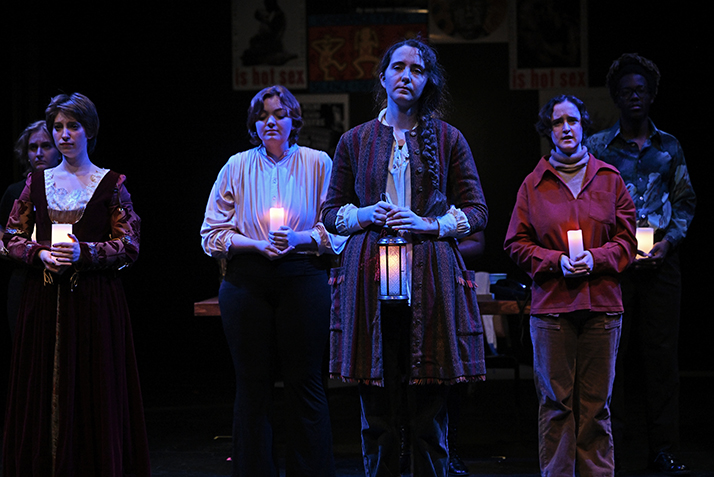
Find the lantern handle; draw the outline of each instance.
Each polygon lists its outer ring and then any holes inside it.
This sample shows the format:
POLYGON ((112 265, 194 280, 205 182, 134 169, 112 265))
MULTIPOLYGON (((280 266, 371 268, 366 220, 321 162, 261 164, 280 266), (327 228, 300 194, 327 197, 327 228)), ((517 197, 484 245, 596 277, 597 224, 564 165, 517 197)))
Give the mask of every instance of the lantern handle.
MULTIPOLYGON (((401 237, 405 236, 407 232, 402 230, 398 231, 396 231, 390 227, 386 225, 386 222, 383 228, 388 230, 390 235, 395 232, 397 236, 401 237)), ((381 193, 380 198, 383 201, 388 203, 392 205, 395 205, 391 198, 390 194, 386 191, 381 193)))

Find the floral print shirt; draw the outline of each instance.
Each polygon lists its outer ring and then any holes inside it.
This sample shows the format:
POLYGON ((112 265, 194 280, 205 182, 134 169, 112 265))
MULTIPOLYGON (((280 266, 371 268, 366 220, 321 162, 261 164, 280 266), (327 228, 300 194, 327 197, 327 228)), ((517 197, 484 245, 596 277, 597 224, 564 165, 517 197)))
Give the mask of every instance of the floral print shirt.
POLYGON ((696 199, 681 146, 675 137, 659 129, 650 121, 651 133, 641 150, 635 142, 626 140, 620 132, 620 121, 612 127, 599 132, 588 138, 585 143, 589 151, 596 157, 616 167, 623 178, 635 204, 637 212, 637 227, 653 227, 658 240, 666 239, 673 247, 678 245, 686 235, 694 215, 696 199))

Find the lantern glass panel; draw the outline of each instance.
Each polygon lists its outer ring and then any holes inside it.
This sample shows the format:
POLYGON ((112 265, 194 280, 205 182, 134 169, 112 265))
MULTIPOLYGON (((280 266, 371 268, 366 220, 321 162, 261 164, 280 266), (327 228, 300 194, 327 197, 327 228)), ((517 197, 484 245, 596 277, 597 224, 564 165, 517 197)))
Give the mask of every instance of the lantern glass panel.
POLYGON ((406 243, 403 239, 395 237, 390 237, 380 240, 379 244, 380 262, 380 285, 379 298, 385 300, 407 300, 406 262, 406 243))

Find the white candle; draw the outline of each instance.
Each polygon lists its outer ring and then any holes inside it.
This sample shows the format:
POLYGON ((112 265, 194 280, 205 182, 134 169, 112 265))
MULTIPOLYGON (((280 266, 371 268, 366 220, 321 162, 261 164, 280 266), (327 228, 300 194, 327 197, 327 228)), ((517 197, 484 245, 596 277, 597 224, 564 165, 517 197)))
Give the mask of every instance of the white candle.
POLYGON ((269 211, 269 215, 270 229, 268 230, 274 231, 278 230, 284 223, 284 209, 280 207, 271 207, 269 211))
POLYGON ((72 233, 72 224, 52 224, 52 235, 51 242, 53 245, 57 243, 67 243, 72 242, 68 235, 72 233))
POLYGON ((637 249, 645 253, 649 253, 653 247, 654 233, 654 229, 650 227, 637 227, 636 231, 637 249))
POLYGON ((569 251, 569 256, 571 260, 575 260, 576 257, 584 251, 583 244, 582 230, 571 230, 567 232, 569 251))

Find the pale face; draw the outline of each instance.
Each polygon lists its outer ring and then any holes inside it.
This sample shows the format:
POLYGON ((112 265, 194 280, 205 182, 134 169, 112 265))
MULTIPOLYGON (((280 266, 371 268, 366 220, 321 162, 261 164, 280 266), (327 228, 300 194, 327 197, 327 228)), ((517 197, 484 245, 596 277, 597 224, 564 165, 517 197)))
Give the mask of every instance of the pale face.
POLYGON ((263 110, 258 119, 255 125, 256 131, 264 146, 271 152, 279 150, 286 150, 289 146, 289 139, 292 128, 292 118, 289 117, 288 112, 282 105, 278 96, 273 96, 264 101, 263 110))
POLYGON ((551 138, 553 143, 558 150, 568 155, 570 155, 580 150, 583 134, 581 119, 581 115, 577 107, 569 101, 565 101, 555 105, 551 119, 552 123, 551 138))
POLYGON ((39 130, 31 135, 28 142, 28 159, 33 170, 40 171, 57 166, 62 157, 59 152, 52 143, 51 139, 45 131, 39 130))
POLYGON ((408 109, 415 105, 418 101, 428 80, 423 59, 419 50, 413 47, 405 45, 394 51, 387 68, 380 76, 381 85, 385 88, 389 102, 393 103, 403 109, 408 109))
POLYGON ((53 127, 53 135, 55 143, 61 154, 67 157, 77 157, 83 154, 86 154, 88 138, 85 130, 81 124, 72 117, 60 112, 55 119, 53 127))

